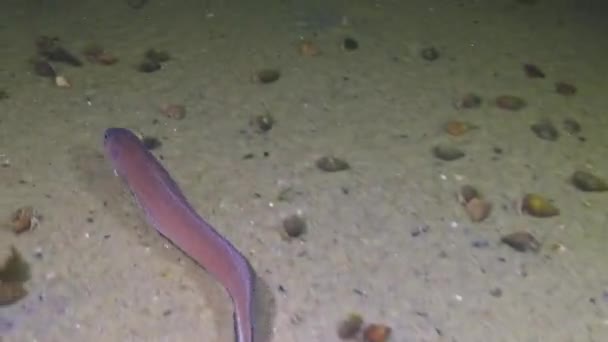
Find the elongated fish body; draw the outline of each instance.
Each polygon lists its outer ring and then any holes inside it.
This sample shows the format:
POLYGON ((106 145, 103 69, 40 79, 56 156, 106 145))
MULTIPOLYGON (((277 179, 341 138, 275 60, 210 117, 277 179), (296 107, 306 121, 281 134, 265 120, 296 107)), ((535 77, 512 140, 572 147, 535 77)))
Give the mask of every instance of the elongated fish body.
POLYGON ((120 128, 108 128, 104 135, 104 146, 106 157, 111 163, 115 171, 124 181, 145 215, 146 221, 171 242, 210 273, 225 287, 232 299, 234 307, 234 322, 236 342, 254 342, 254 329, 253 304, 255 273, 247 259, 226 239, 221 235, 194 210, 176 183, 164 167, 145 147, 139 138, 128 129, 120 128))

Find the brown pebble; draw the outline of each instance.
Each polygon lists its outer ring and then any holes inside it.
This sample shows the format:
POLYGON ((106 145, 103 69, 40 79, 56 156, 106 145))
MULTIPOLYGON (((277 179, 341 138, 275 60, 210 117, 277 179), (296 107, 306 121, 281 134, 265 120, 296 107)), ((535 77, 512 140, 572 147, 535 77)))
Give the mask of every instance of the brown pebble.
POLYGON ((296 238, 300 236, 305 233, 307 226, 306 222, 302 216, 297 214, 289 216, 283 220, 283 227, 284 231, 288 238, 296 238))
POLYGON ((361 315, 356 313, 350 313, 347 318, 342 321, 338 324, 337 332, 339 339, 351 339, 355 337, 359 332, 363 324, 363 319, 361 315))
POLYGON ((97 56, 95 60, 98 64, 107 66, 112 65, 118 62, 118 58, 115 56, 107 52, 103 52, 103 53, 97 56))
POLYGON ((597 176, 586 171, 575 171, 571 177, 571 181, 574 186, 578 189, 582 191, 589 192, 599 192, 608 191, 608 183, 602 179, 597 176))
POLYGON ((449 135, 454 136, 460 136, 472 130, 477 128, 478 127, 474 125, 464 121, 454 120, 452 120, 445 124, 444 129, 449 135))
POLYGON ((369 342, 386 342, 390 336, 392 331, 392 328, 386 325, 380 324, 370 324, 365 328, 363 333, 364 341, 369 342))
POLYGON ((521 98, 517 96, 509 95, 503 95, 496 98, 495 102, 497 106, 502 109, 513 111, 518 111, 526 106, 526 102, 521 98))
POLYGON ((178 104, 168 104, 161 106, 160 111, 163 115, 169 118, 177 120, 181 120, 185 118, 186 114, 186 110, 185 106, 178 104))
POLYGON ((556 141, 559 137, 559 132, 555 126, 550 120, 546 119, 542 119, 535 123, 530 126, 530 128, 532 131, 538 138, 549 141, 556 141))
POLYGON ((316 166, 321 170, 327 172, 335 172, 342 171, 350 169, 350 165, 345 161, 339 158, 331 156, 323 156, 316 161, 316 166))
POLYGON ((312 57, 320 55, 320 50, 318 46, 313 42, 309 40, 301 40, 298 46, 298 50, 300 54, 301 55, 307 57, 312 57))
POLYGON ((555 89, 557 93, 566 96, 570 96, 574 95, 577 91, 576 87, 573 85, 569 83, 560 81, 555 83, 555 89))
POLYGON ((473 198, 465 204, 465 210, 470 218, 472 222, 480 222, 486 219, 489 215, 491 211, 492 207, 491 203, 479 198, 473 198))
POLYGON ((545 76, 544 72, 537 66, 533 64, 525 64, 523 65, 526 76, 530 78, 544 78, 545 76))
POLYGON ((33 207, 29 206, 25 206, 16 210, 13 214, 11 218, 11 224, 13 232, 17 234, 20 234, 35 228, 37 221, 34 211, 33 207))
POLYGON ((519 231, 504 236, 501 238, 501 242, 520 252, 526 252, 528 251, 537 252, 540 250, 541 246, 540 242, 530 233, 525 231, 519 231))

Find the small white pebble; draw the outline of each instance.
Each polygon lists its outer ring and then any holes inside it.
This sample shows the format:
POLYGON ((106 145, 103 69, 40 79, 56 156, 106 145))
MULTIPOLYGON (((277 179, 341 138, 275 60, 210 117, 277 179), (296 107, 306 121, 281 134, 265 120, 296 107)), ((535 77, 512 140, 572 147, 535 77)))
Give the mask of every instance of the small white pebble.
POLYGON ((453 295, 453 297, 456 301, 461 302, 463 299, 464 298, 460 295, 457 294, 453 295))
POLYGON ((272 202, 268 202, 268 206, 271 208, 275 207, 274 206, 274 203, 272 202))
POLYGON ((439 176, 441 180, 447 180, 447 176, 444 174, 440 174, 440 176, 439 176))
POLYGON ((453 228, 458 228, 459 225, 458 224, 456 221, 451 221, 450 223, 450 227, 453 228))
POLYGON ((90 239, 90 234, 87 232, 85 232, 84 235, 84 237, 88 239, 89 237, 90 239))

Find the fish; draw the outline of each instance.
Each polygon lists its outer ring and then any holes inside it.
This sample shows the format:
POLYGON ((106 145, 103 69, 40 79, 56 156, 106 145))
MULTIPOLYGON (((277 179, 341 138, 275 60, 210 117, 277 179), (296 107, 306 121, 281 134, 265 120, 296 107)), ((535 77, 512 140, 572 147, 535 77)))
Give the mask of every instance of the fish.
POLYGON ((248 259, 229 241, 196 212, 180 188, 160 162, 151 152, 147 150, 141 140, 131 130, 124 128, 108 128, 104 133, 103 143, 105 155, 116 173, 124 182, 144 214, 145 220, 162 235, 209 273, 224 286, 232 300, 235 337, 235 342, 254 342, 254 331, 255 325, 253 307, 256 274, 248 259))

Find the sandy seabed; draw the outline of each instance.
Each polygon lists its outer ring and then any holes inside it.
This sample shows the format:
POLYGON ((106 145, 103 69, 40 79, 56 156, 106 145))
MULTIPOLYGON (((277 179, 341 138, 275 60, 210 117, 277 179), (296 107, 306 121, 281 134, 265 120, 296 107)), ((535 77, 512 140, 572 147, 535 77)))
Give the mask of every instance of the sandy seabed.
POLYGON ((163 145, 156 152, 200 213, 248 257, 261 279, 258 303, 259 342, 337 341, 336 324, 351 312, 360 312, 366 320, 392 326, 392 341, 608 341, 608 194, 581 192, 568 183, 568 176, 580 168, 608 178, 608 85, 607 6, 600 1, 539 1, 531 6, 513 1, 263 1, 151 1, 140 10, 132 10, 122 1, 3 1, 0 8, 0 86, 10 97, 0 101, 1 213, 7 217, 20 206, 33 205, 42 216, 38 229, 16 236, 7 230, 0 232, 0 253, 6 255, 14 244, 32 265, 32 279, 26 283, 29 295, 14 305, 0 307, 0 341, 232 341, 232 307, 224 288, 145 224, 138 210, 100 153, 103 129, 117 125, 161 139, 163 145), (57 64, 58 71, 73 83, 66 90, 33 73, 27 60, 35 54, 34 42, 39 35, 57 36, 76 53, 93 41, 121 58, 115 66, 85 65, 79 68, 57 64), (454 195, 463 184, 474 184, 495 207, 488 220, 472 224, 454 195), (521 215, 512 205, 528 191, 553 199, 561 215, 543 219, 521 215), (540 253, 520 253, 498 242, 502 235, 521 230, 532 232, 545 245, 540 253), (170 51, 172 59, 155 73, 139 73, 135 67, 149 47, 170 51), (307 219, 308 229, 303 238, 287 241, 280 234, 282 219, 297 212, 307 219), (561 129, 557 141, 542 141, 530 131, 530 124, 547 117, 561 129), (349 171, 324 174, 314 164, 323 155, 336 155, 352 165, 349 171), (433 145, 451 143, 467 152, 464 158, 450 162, 439 161, 430 153, 433 145), (529 105, 514 113, 496 108, 492 100, 503 93, 523 97, 529 105), (448 137, 441 126, 453 118, 473 123, 479 128, 461 137, 448 137), (252 73, 263 68, 278 68, 282 76, 276 83, 262 85, 252 82, 252 73), (250 129, 251 117, 269 112, 277 123, 263 135, 250 129), (184 120, 168 120, 158 110, 165 103, 182 103, 188 110, 184 120), (456 109, 454 101, 470 91, 484 98, 480 109, 456 109), (310 59, 299 55, 296 47, 301 38, 314 40, 323 53, 310 59), (567 135, 560 126, 565 118, 575 118, 583 127, 580 136, 567 135), (556 81, 569 81, 578 88, 575 96, 561 96, 553 90, 556 81), (536 63, 547 75, 541 79, 526 78, 521 64, 536 63), (420 58, 420 50, 433 45, 441 54, 433 63, 420 58), (360 42, 357 51, 343 51, 341 41, 348 36, 360 42), (566 250, 559 253, 550 247, 559 242, 566 250))

